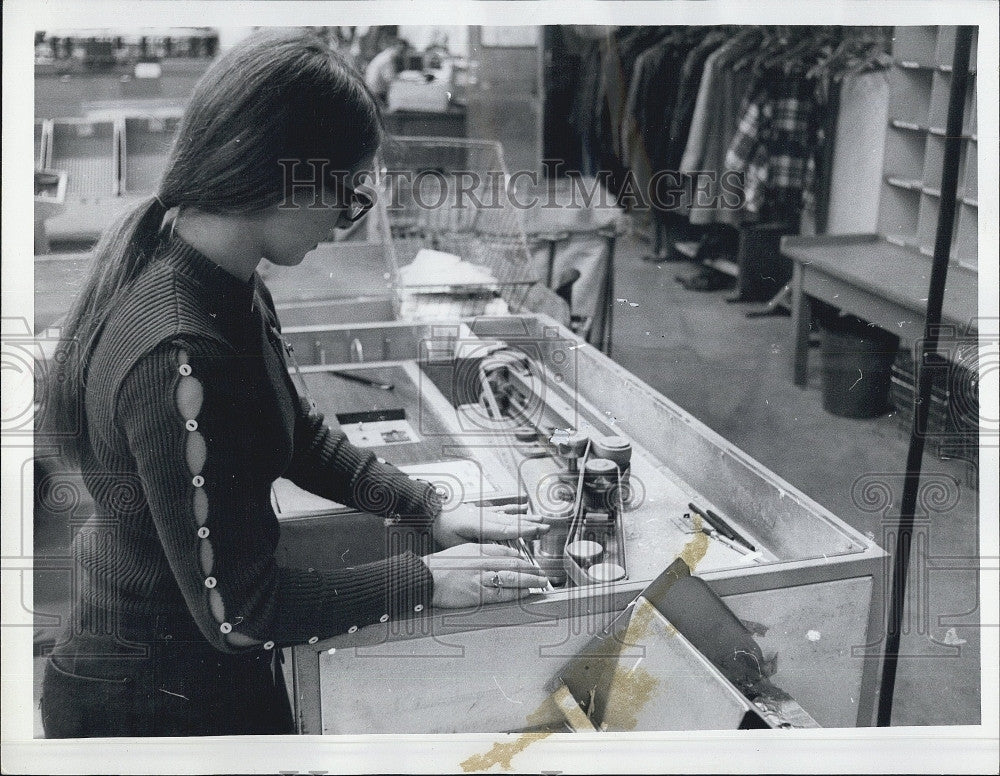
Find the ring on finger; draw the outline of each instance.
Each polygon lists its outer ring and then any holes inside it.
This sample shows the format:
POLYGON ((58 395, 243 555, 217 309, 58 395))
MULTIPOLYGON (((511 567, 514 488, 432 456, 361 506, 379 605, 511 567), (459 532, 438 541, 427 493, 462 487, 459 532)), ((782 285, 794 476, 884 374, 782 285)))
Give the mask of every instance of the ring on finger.
POLYGON ((499 570, 492 575, 491 583, 494 588, 501 588, 501 579, 499 570))

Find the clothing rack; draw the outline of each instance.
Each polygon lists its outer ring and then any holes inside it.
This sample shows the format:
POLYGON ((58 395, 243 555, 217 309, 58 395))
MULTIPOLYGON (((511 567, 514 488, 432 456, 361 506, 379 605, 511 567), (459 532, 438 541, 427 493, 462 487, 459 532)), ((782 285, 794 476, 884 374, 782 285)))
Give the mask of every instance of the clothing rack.
POLYGON ((743 232, 761 225, 785 224, 785 234, 799 234, 803 212, 809 212, 818 229, 824 226, 832 138, 836 120, 838 84, 848 74, 888 68, 891 27, 773 26, 636 26, 608 28, 588 39, 565 27, 561 49, 572 51, 580 66, 569 124, 578 144, 583 172, 606 174, 608 187, 626 209, 649 212, 653 261, 689 260, 734 270, 743 232), (650 196, 650 186, 666 170, 677 197, 650 196), (734 202, 734 192, 744 195, 734 202))

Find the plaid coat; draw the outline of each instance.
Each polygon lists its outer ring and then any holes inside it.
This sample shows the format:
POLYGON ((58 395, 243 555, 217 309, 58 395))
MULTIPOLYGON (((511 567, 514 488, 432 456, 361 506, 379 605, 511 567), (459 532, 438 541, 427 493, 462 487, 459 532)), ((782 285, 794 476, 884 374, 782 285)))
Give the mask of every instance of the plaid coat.
POLYGON ((746 102, 736 133, 726 154, 726 168, 742 174, 744 181, 745 211, 756 216, 765 210, 769 199, 779 197, 787 202, 791 198, 801 201, 802 192, 811 184, 812 157, 816 144, 816 103, 813 93, 813 84, 804 78, 793 78, 783 74, 779 77, 762 79, 762 88, 746 102))

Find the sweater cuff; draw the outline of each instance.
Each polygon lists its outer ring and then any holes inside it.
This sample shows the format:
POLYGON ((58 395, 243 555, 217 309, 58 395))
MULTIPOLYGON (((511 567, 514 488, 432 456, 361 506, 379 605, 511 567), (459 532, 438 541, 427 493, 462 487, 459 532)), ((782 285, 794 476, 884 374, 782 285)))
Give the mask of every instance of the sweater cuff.
POLYGON ((437 518, 442 508, 442 498, 431 484, 422 480, 414 479, 390 464, 374 459, 359 474, 352 484, 352 494, 356 507, 363 511, 384 516, 387 526, 400 525, 417 528, 427 527, 437 518))
POLYGON ((431 604, 434 586, 432 573, 420 557, 408 551, 389 559, 389 598, 387 602, 387 611, 391 619, 405 618, 421 612, 431 604))
POLYGON ((442 497, 431 483, 421 480, 413 479, 387 464, 380 464, 394 472, 398 472, 397 493, 397 508, 386 517, 393 524, 400 524, 411 527, 422 528, 429 527, 439 515, 443 507, 442 497))

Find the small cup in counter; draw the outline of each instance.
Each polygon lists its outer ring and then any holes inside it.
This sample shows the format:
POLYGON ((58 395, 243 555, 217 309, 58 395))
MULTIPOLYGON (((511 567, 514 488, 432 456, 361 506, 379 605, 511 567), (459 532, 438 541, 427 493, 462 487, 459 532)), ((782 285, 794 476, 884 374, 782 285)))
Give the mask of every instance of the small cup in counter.
POLYGON ((573 504, 567 502, 563 508, 547 508, 538 512, 537 517, 550 526, 550 530, 539 538, 539 552, 550 557, 563 557, 570 523, 574 514, 573 504))
POLYGON ((587 511, 606 512, 612 512, 614 506, 613 499, 617 485, 617 464, 609 459, 591 458, 585 463, 584 480, 584 503, 587 511))
POLYGON ((586 569, 600 562, 603 557, 604 551, 604 546, 595 541, 587 540, 576 540, 567 545, 566 550, 572 559, 582 568, 586 569))
POLYGON ((626 570, 621 566, 615 563, 609 562, 602 562, 594 565, 587 569, 587 574, 594 580, 598 582, 611 582, 623 579, 626 575, 626 570))
POLYGON ((623 485, 629 484, 630 465, 632 450, 631 444, 626 438, 619 436, 605 436, 592 439, 591 455, 596 458, 612 460, 618 467, 623 485))

